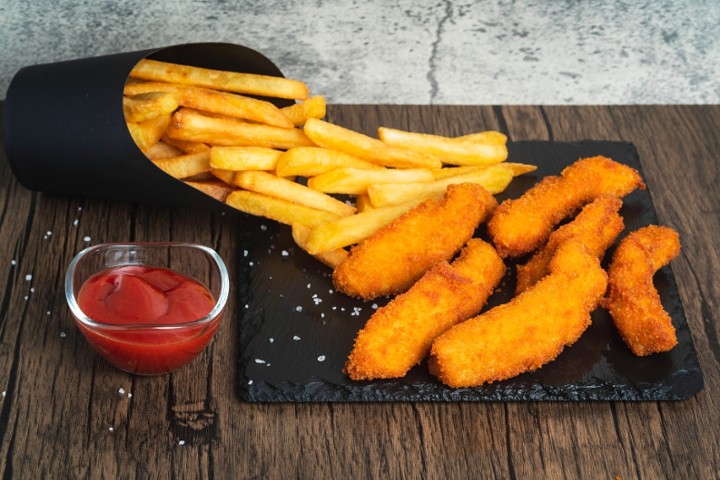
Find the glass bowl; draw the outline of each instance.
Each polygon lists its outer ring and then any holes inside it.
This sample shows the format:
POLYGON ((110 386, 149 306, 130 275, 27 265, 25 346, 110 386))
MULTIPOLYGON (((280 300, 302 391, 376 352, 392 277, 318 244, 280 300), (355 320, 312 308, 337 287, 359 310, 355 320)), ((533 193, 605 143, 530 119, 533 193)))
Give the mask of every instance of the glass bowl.
POLYGON ((169 373, 191 362, 211 341, 222 319, 229 292, 229 280, 226 267, 220 256, 211 248, 197 244, 168 242, 164 243, 110 243, 93 246, 78 253, 68 267, 65 282, 65 296, 78 327, 90 345, 103 357, 117 368, 130 373, 142 375, 157 375, 169 373))

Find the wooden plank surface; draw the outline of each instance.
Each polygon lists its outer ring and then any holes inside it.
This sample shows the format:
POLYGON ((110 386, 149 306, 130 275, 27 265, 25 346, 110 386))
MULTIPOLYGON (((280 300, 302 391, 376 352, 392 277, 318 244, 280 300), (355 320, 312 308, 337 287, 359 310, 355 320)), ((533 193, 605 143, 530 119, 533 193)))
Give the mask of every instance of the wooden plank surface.
POLYGON ((680 231, 684 250, 672 264, 703 371, 706 388, 692 399, 679 402, 380 404, 246 404, 235 394, 239 305, 231 294, 228 315, 211 347, 187 368, 165 377, 135 377, 115 370, 88 349, 65 304, 62 285, 66 267, 74 254, 89 244, 107 241, 173 240, 203 243, 219 250, 235 279, 242 221, 229 215, 33 193, 17 184, 4 158, 0 159, 0 471, 2 478, 391 478, 717 478, 720 474, 720 323, 718 316, 720 258, 716 244, 720 234, 720 196, 718 192, 720 106, 537 107, 533 106, 344 106, 330 106, 328 120, 372 135, 379 124, 453 136, 483 129, 502 129, 513 140, 539 139, 558 140, 605 139, 635 142, 660 221, 680 231))

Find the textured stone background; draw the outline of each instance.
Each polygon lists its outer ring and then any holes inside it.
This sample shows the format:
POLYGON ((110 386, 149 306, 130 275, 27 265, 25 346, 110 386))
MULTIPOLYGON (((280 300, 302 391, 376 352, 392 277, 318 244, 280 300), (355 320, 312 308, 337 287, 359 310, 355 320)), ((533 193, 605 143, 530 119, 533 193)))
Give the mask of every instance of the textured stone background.
POLYGON ((260 51, 273 60, 287 76, 306 80, 314 94, 323 94, 330 103, 501 104, 591 104, 718 103, 720 99, 720 0, 590 1, 569 0, 483 1, 400 0, 392 1, 352 0, 322 1, 275 0, 237 1, 184 0, 171 2, 136 0, 89 0, 70 2, 59 0, 0 0, 0 99, 4 97, 12 76, 21 66, 188 42, 217 41, 240 43, 260 51))

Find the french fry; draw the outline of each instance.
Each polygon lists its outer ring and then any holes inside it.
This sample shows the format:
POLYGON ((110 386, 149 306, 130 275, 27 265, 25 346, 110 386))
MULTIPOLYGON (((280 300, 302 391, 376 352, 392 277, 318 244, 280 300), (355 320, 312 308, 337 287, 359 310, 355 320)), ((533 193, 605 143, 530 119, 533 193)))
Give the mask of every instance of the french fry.
POLYGON ((383 170, 385 167, 361 159, 352 155, 334 150, 316 147, 296 147, 288 150, 279 157, 277 164, 276 171, 277 175, 284 177, 294 175, 310 177, 325 173, 338 168, 351 167, 359 169, 368 169, 383 170))
POLYGON ((233 180, 233 184, 248 190, 320 210, 324 210, 340 216, 352 215, 355 211, 354 207, 323 193, 311 189, 298 183, 261 171, 243 171, 236 174, 233 180))
POLYGON ((176 98, 172 93, 162 92, 152 92, 130 97, 123 97, 123 108, 124 116, 126 121, 136 123, 145 121, 160 115, 168 115, 178 108, 179 104, 176 98))
POLYGON ((312 228, 305 245, 308 252, 313 255, 334 250, 358 243, 371 235, 381 228, 407 212, 420 202, 413 201, 402 204, 368 210, 368 211, 322 223, 312 228))
POLYGON ((288 129, 266 125, 249 123, 234 119, 208 117, 195 110, 184 108, 178 111, 173 115, 171 124, 167 131, 167 136, 173 139, 207 143, 212 145, 229 146, 255 146, 282 149, 287 149, 302 146, 312 146, 313 144, 302 130, 294 128, 288 129))
MULTIPOLYGON (((437 180, 445 178, 464 174, 472 172, 479 172, 490 167, 488 166, 465 166, 463 167, 450 167, 432 171, 435 179, 437 180)), ((509 162, 503 162, 503 165, 510 167, 513 172, 513 177, 534 171, 538 168, 533 165, 509 162)))
MULTIPOLYGON (((313 255, 317 259, 323 263, 334 269, 350 255, 347 250, 340 248, 332 250, 313 255)), ((294 223, 292 226, 292 235, 295 242, 304 250, 306 250, 307 240, 310 234, 311 229, 299 223, 294 223)))
POLYGON ((175 178, 183 179, 197 175, 211 170, 209 162, 210 158, 210 153, 206 151, 194 154, 190 154, 164 159, 152 160, 156 166, 175 178))
POLYGON ((487 165, 501 162, 507 159, 508 152, 505 144, 491 143, 479 143, 471 141, 458 141, 449 137, 411 132, 383 127, 379 127, 378 132, 379 138, 388 145, 413 151, 426 152, 440 157, 444 163, 456 165, 487 165))
POLYGON ((210 150, 210 146, 204 143, 199 142, 187 141, 179 140, 171 138, 165 135, 160 139, 164 142, 180 150, 186 154, 197 153, 210 150))
POLYGON ((356 212, 361 213, 369 210, 374 208, 371 201, 369 197, 366 193, 362 194, 356 196, 356 212))
POLYGON ((215 177, 220 180, 229 185, 234 185, 234 178, 237 172, 233 171, 218 169, 214 169, 211 167, 210 173, 215 177))
POLYGON ((198 87, 158 82, 133 82, 125 85, 124 90, 125 95, 151 94, 147 92, 165 92, 165 95, 172 95, 178 104, 182 106, 232 117, 245 119, 260 123, 286 128, 293 128, 293 122, 277 107, 270 102, 235 94, 198 87))
POLYGON ((275 171, 278 159, 282 155, 283 151, 262 147, 213 147, 210 156, 210 164, 211 168, 237 171, 242 170, 252 170, 275 171))
POLYGON ((501 132, 495 131, 484 131, 475 133, 457 137, 451 138, 456 141, 461 141, 482 143, 499 144, 503 145, 507 144, 507 136, 501 132))
POLYGON ((374 163, 381 165, 399 168, 418 168, 439 169, 443 164, 438 157, 414 151, 393 147, 379 140, 351 130, 317 119, 309 118, 304 127, 305 132, 312 142, 321 147, 344 152, 374 163))
POLYGON ((158 141, 157 143, 151 146, 148 150, 144 151, 145 154, 149 159, 154 160, 174 157, 178 156, 183 155, 184 152, 171 145, 168 144, 162 141, 158 141))
POLYGON ((412 200, 422 200, 443 195, 450 184, 469 183, 477 183, 493 194, 502 192, 513 179, 513 170, 505 164, 500 163, 479 171, 448 177, 430 182, 418 183, 392 183, 372 185, 368 189, 368 194, 373 205, 379 207, 398 204, 412 200))
POLYGON ((305 83, 298 81, 279 77, 215 70, 144 59, 137 64, 130 73, 130 77, 145 80, 176 83, 186 85, 191 85, 251 95, 299 100, 308 99, 309 91, 305 83))
POLYGON ((435 180, 433 174, 429 169, 397 169, 367 170, 352 168, 340 168, 308 179, 308 186, 314 190, 326 193, 361 194, 366 193, 370 185, 385 183, 405 183, 428 182, 435 180))
POLYGON ((308 207, 254 192, 241 190, 230 193, 225 202, 232 207, 249 214, 268 218, 284 224, 290 225, 297 223, 313 228, 321 224, 336 220, 338 216, 329 212, 308 207))
POLYGON ((127 125, 131 136, 137 145, 142 151, 146 151, 160 140, 160 139, 170 123, 170 114, 165 114, 154 117, 142 122, 128 122, 127 125))
POLYGON ((235 189, 223 182, 215 180, 210 180, 206 181, 185 181, 185 183, 199 190, 215 199, 224 203, 226 200, 228 195, 234 191, 235 189))
POLYGON ((325 98, 321 96, 314 96, 304 101, 281 109, 282 113, 296 126, 303 126, 309 118, 323 119, 326 114, 326 105, 325 98))

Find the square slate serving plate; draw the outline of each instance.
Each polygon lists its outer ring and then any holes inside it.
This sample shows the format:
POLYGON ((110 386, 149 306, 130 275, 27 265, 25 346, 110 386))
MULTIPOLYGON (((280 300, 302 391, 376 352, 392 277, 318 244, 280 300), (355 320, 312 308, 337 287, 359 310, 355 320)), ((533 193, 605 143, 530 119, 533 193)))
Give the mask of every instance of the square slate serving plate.
MULTIPOLYGON (((248 217, 240 254, 238 284, 241 309, 240 349, 238 389, 242 399, 253 402, 501 401, 674 400, 689 398, 703 388, 702 375, 671 267, 664 267, 655 275, 655 284, 677 330, 679 344, 670 352, 642 358, 635 357, 621 340, 607 312, 599 307, 592 315, 592 324, 578 342, 564 350, 557 359, 538 370, 508 380, 474 388, 451 389, 438 382, 429 372, 425 363, 416 366, 403 379, 353 382, 342 371, 357 332, 377 308, 389 299, 365 302, 334 292, 330 270, 294 245, 289 227, 262 218, 248 217)), ((632 144, 623 142, 589 141, 574 143, 523 141, 508 144, 510 161, 538 165, 537 171, 515 179, 498 200, 517 197, 546 175, 558 175, 562 169, 579 158, 604 155, 642 171, 636 149, 632 144)), ((629 232, 658 221, 649 191, 635 191, 625 198, 621 213, 627 225, 620 238, 629 232)), ((514 289, 514 262, 508 261, 508 275, 501 281, 500 290, 490 298, 484 310, 508 301, 514 289)), ((486 238, 482 225, 475 234, 486 238)), ((605 265, 612 254, 613 248, 605 255, 605 265)))

